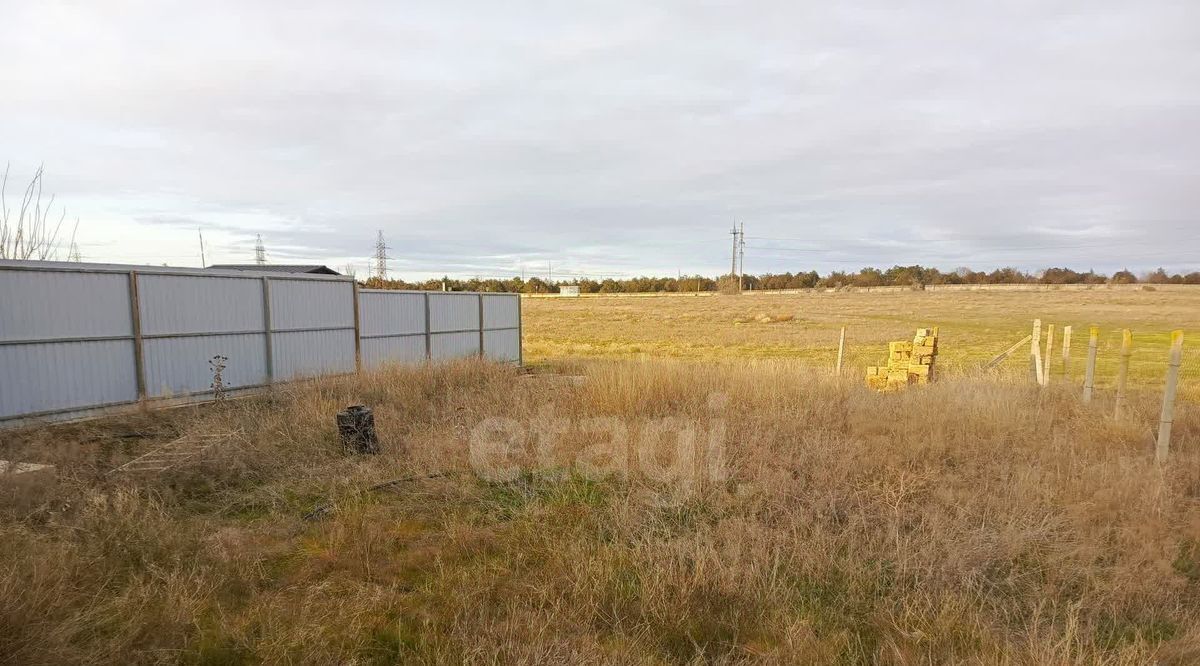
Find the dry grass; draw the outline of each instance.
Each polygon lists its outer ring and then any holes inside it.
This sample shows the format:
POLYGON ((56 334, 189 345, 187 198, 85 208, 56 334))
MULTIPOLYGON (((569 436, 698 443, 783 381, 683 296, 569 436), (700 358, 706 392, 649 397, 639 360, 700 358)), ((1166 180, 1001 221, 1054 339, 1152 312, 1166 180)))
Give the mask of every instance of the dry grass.
POLYGON ((583 384, 516 377, 512 368, 467 364, 325 380, 222 406, 146 414, 135 419, 4 434, 1 456, 59 463, 61 482, 39 506, 5 505, 0 533, 0 659, 12 663, 512 663, 880 662, 1195 663, 1200 655, 1200 414, 1191 403, 1179 406, 1173 464, 1158 469, 1148 450, 1157 396, 1137 392, 1128 422, 1112 422, 1105 399, 1087 409, 1064 386, 1043 392, 1013 383, 953 378, 922 390, 880 395, 787 362, 715 364, 613 362, 583 365, 583 384), (649 419, 673 417, 706 433, 724 423, 728 479, 656 483, 635 472, 596 479, 572 464, 595 440, 574 426, 608 416, 642 433, 649 419), (467 470, 469 432, 487 416, 537 422, 550 413, 572 420, 556 447, 509 483, 487 483, 471 474, 414 480, 384 491, 364 490, 379 481, 443 470, 467 470), (103 470, 181 432, 242 430, 203 461, 160 476, 117 480, 103 470), (336 445, 332 412, 358 400, 375 406, 385 453, 377 457, 345 458, 336 445), (328 497, 337 510, 320 521, 300 517, 328 497), (709 395, 727 395, 725 407, 714 412, 709 395))
MULTIPOLYGON (((564 359, 665 357, 704 360, 735 358, 789 358, 829 368, 834 364, 840 326, 847 326, 847 366, 860 378, 866 367, 886 361, 886 342, 911 338, 915 329, 936 324, 941 329, 941 369, 964 372, 976 368, 1029 333, 1034 317, 1056 325, 1059 343, 1062 325, 1074 325, 1070 379, 1081 385, 1090 324, 1102 327, 1097 386, 1107 390, 1115 380, 1121 328, 1133 329, 1135 344, 1130 376, 1132 383, 1160 387, 1165 370, 1169 330, 1185 329, 1184 395, 1200 401, 1200 288, 1147 291, 948 292, 755 294, 742 296, 670 295, 647 297, 607 296, 575 298, 529 298, 523 302, 526 362, 560 362, 564 359)), ((1028 354, 1015 354, 1005 366, 1013 375, 1026 370, 1028 354)), ((1054 371, 1062 378, 1061 363, 1056 349, 1054 371)))

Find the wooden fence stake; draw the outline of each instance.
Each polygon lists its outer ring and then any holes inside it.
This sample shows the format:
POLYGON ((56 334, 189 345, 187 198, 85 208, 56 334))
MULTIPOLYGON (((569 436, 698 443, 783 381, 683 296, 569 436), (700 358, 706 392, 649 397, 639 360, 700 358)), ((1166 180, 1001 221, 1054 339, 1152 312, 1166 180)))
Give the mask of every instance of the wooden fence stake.
POLYGON ((1114 419, 1121 419, 1126 401, 1126 388, 1129 364, 1132 347, 1132 337, 1130 329, 1123 329, 1122 334, 1122 343, 1121 348, 1117 382, 1117 390, 1114 414, 1114 419))
POLYGON ((841 376, 842 372, 846 331, 846 327, 843 326, 840 333, 838 350, 835 373, 837 376, 841 376))
POLYGON ((1040 340, 1041 338, 1041 319, 1034 319, 1031 337, 1031 373, 1035 382, 1040 386, 1042 382, 1042 364, 1040 340))
POLYGON ((1083 398, 1083 403, 1090 403, 1093 395, 1095 368, 1099 334, 1099 327, 1095 326, 1091 326, 1089 330, 1089 344, 1085 375, 1083 398))
POLYGON ((1063 328, 1062 360, 1063 368, 1063 375, 1069 382, 1070 376, 1070 366, 1069 368, 1072 326, 1068 325, 1063 328))
POLYGON ((1168 454, 1173 417, 1173 407, 1176 394, 1178 378, 1182 361, 1183 330, 1176 330, 1171 333, 1171 343, 1167 376, 1156 448, 1156 461, 1160 463, 1165 462, 1168 454))
POLYGON ((1041 382, 1043 386, 1049 386, 1050 382, 1053 354, 1054 324, 1047 325, 1047 335, 1045 349, 1043 373, 1041 382))
POLYGON ((988 363, 984 365, 982 369, 986 371, 996 366, 1019 348, 1030 342, 1033 336, 1027 335, 1021 340, 991 359, 988 363))

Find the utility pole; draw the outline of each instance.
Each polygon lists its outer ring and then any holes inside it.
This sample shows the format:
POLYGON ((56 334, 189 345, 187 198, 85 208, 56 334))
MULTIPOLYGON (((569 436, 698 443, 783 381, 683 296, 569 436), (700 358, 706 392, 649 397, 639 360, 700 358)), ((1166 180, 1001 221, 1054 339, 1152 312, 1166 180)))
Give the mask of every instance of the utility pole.
POLYGON ((204 243, 203 238, 202 231, 198 226, 198 231, 200 251, 202 264, 202 268, 206 268, 206 263, 204 243))
POLYGON ((255 263, 260 266, 266 264, 265 249, 260 233, 256 235, 255 256, 255 263))
POLYGON ((387 252, 388 246, 387 246, 381 229, 377 234, 377 239, 375 249, 375 270, 376 276, 381 280, 386 280, 387 276, 387 265, 388 257, 387 252))

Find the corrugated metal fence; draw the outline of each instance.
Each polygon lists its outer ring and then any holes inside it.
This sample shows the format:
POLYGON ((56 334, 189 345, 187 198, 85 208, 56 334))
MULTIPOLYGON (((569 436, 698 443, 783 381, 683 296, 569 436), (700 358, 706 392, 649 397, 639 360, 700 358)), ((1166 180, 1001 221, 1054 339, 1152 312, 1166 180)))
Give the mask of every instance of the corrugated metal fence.
POLYGON ((0 425, 32 417, 69 417, 142 400, 198 400, 210 396, 213 373, 208 362, 216 355, 227 357, 222 383, 233 392, 297 378, 375 368, 389 362, 413 363, 476 356, 515 363, 521 361, 520 299, 516 294, 360 290, 351 278, 322 276, 71 263, 0 261, 0 425))

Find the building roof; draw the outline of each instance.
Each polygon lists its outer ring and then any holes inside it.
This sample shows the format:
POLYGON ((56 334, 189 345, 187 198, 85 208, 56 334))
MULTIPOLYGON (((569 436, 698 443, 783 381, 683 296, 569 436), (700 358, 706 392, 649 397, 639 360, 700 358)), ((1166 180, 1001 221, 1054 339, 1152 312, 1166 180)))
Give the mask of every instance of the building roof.
POLYGON ((207 266, 208 269, 265 272, 300 273, 330 275, 339 275, 341 274, 323 265, 255 264, 219 264, 207 266))

